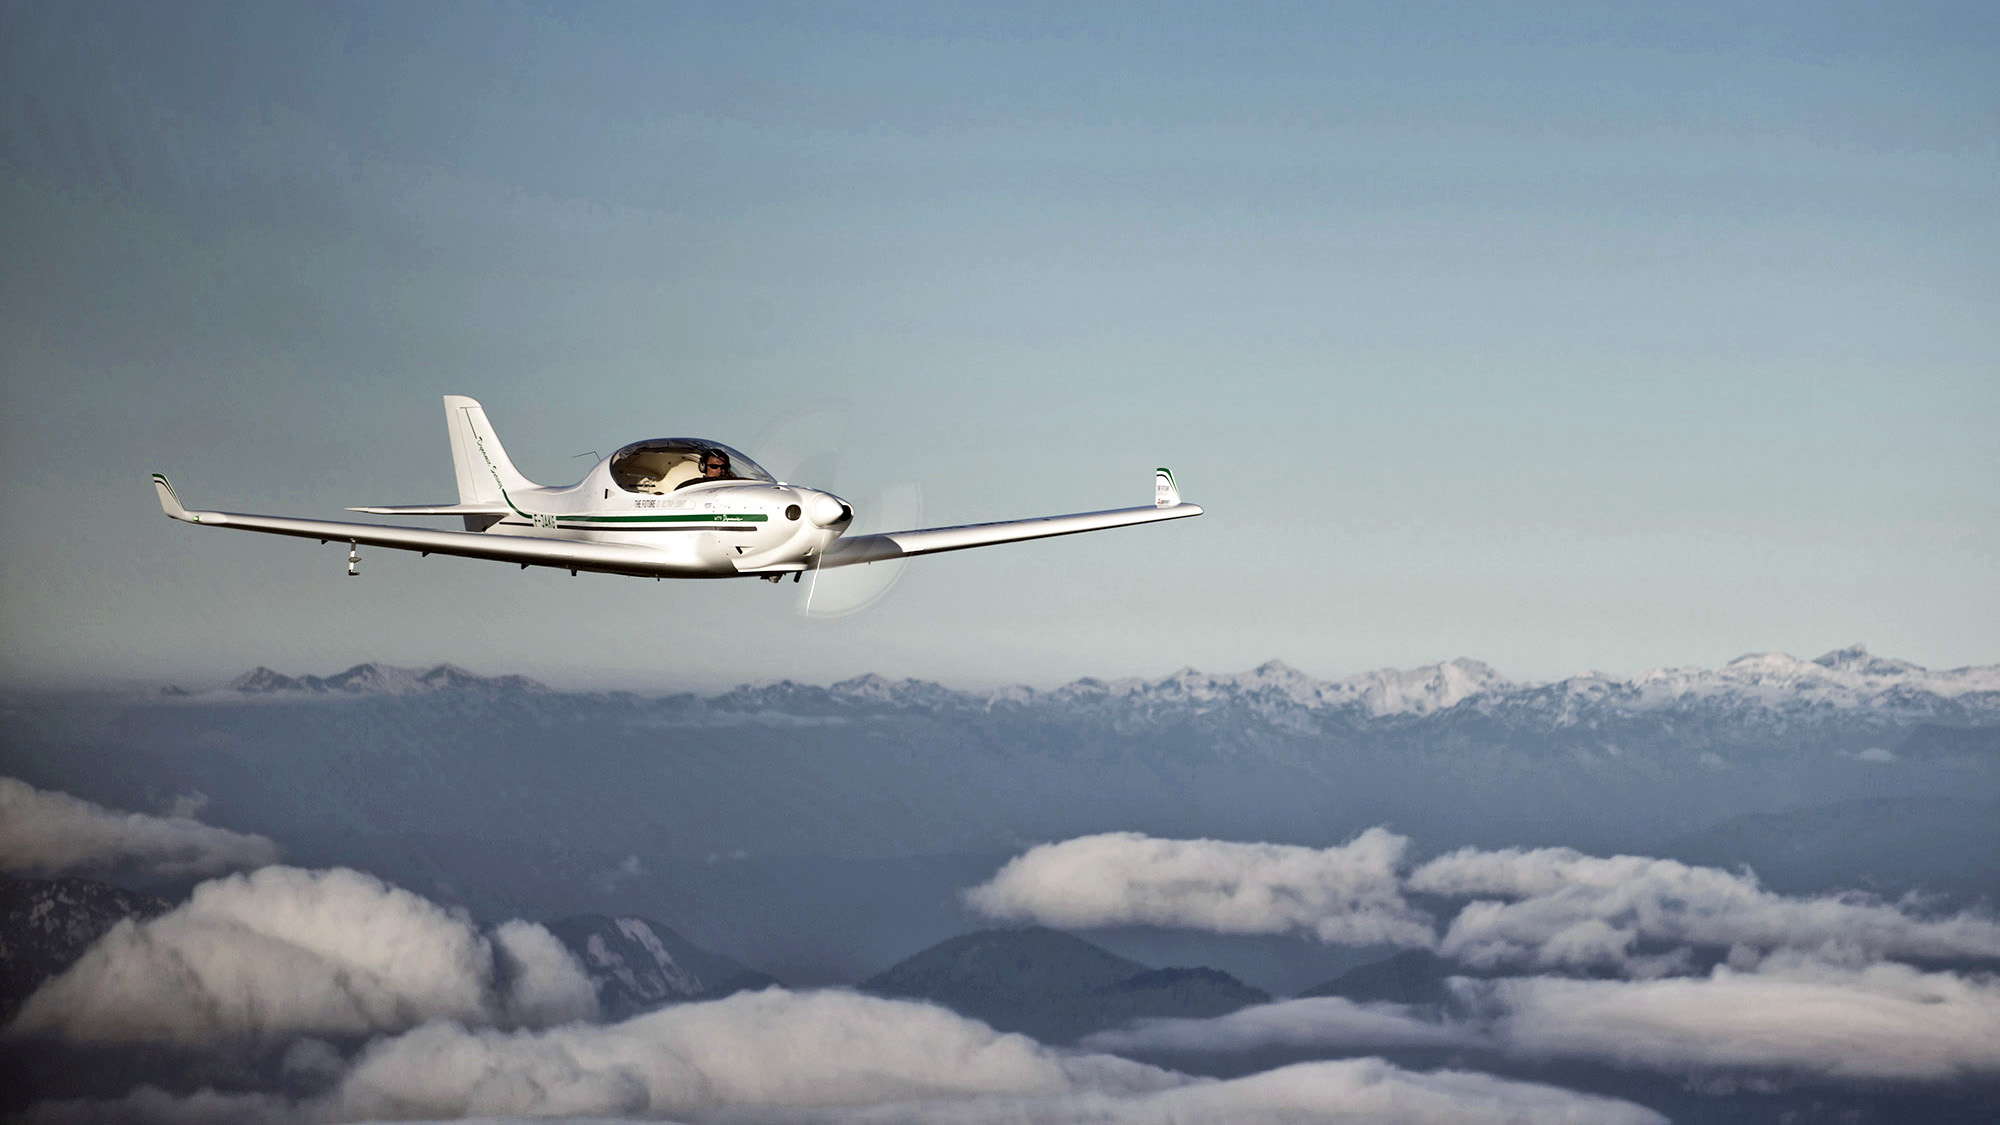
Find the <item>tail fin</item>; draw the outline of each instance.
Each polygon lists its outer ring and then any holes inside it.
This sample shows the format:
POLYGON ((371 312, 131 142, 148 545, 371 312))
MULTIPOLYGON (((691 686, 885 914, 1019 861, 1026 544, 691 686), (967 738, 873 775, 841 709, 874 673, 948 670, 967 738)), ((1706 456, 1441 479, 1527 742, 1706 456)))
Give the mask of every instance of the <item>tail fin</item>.
POLYGON ((514 468, 493 430, 481 405, 471 397, 446 395, 444 402, 461 505, 501 503, 506 492, 538 488, 514 468))

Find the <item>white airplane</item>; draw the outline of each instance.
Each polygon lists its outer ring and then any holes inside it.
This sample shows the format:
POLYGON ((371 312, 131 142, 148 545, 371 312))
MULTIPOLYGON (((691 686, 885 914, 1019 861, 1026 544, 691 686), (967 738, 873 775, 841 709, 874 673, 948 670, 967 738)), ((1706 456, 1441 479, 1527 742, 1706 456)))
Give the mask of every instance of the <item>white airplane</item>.
POLYGON ((187 510, 165 475, 152 475, 165 514, 183 522, 350 544, 349 575, 358 574, 359 544, 580 571, 660 578, 760 577, 773 582, 819 568, 838 567, 1201 515, 1202 507, 1182 502, 1170 471, 1157 468, 1153 506, 841 538, 853 520, 852 506, 832 493, 778 481, 749 458, 719 442, 686 438, 653 439, 629 444, 600 461, 579 483, 563 487, 538 486, 518 473, 495 435, 480 404, 467 396, 443 397, 459 493, 457 504, 354 507, 351 511, 384 515, 457 515, 464 521, 462 531, 187 510))

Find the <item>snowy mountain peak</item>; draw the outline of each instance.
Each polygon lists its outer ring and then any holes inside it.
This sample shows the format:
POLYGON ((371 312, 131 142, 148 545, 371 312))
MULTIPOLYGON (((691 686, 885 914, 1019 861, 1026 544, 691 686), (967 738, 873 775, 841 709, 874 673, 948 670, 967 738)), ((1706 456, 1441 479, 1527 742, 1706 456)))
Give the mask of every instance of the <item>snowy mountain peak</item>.
POLYGON ((1696 668, 1656 669, 1624 682, 1607 677, 1577 678, 1556 685, 1569 696, 1617 696, 1641 707, 1663 706, 1694 699, 1729 699, 1752 704, 1852 708, 1891 704, 1901 707, 1924 699, 1949 700, 2000 693, 2000 666, 1971 667, 1937 672, 1907 661, 1877 657, 1858 644, 1807 661, 1784 652, 1746 653, 1715 670, 1696 668))
POLYGON ((266 666, 259 666, 235 678, 226 685, 226 690, 244 693, 262 693, 303 690, 298 680, 281 674, 266 666))
POLYGON ((1744 654, 1726 663, 1721 671, 1734 671, 1752 674, 1763 672, 1787 674, 1796 674, 1806 669, 1809 663, 1784 652, 1761 652, 1744 654))
POLYGON ((425 670, 399 667, 378 662, 366 662, 327 677, 308 675, 293 678, 261 665, 227 683, 225 690, 233 693, 262 695, 288 693, 323 695, 407 695, 470 689, 499 689, 546 691, 546 686, 522 676, 483 677, 447 662, 425 670))
POLYGON ((1259 679, 1270 681, 1297 682, 1311 679, 1305 673, 1279 659, 1271 659, 1256 667, 1250 674, 1259 679))
POLYGON ((1340 681, 1336 686, 1347 689, 1371 717, 1398 714, 1422 715, 1450 708, 1473 696, 1511 685, 1509 681, 1485 663, 1467 658, 1459 658, 1448 662, 1422 666, 1407 670, 1384 669, 1340 681))
POLYGON ((855 702, 892 704, 921 699, 930 699, 942 694, 950 694, 949 690, 936 683, 909 678, 897 681, 872 672, 832 684, 828 690, 831 695, 855 702))
POLYGON ((697 947, 670 928, 645 918, 580 915, 549 923, 548 928, 578 958, 596 988, 604 1013, 617 1020, 669 1004, 700 999, 715 999, 743 989, 757 989, 776 983, 773 978, 749 969, 731 958, 697 947))
POLYGON ((1829 652, 1815 659, 1810 663, 1834 670, 1873 676, 1904 675, 1911 673, 1921 673, 1927 670, 1907 661, 1876 657, 1869 653, 1864 644, 1856 643, 1845 648, 1829 652))
POLYGON ((1275 658, 1243 673, 1211 674, 1187 667, 1156 680, 1130 679, 1107 683, 1087 676, 1037 698, 1053 703, 1116 702, 1144 707, 1191 707, 1202 710, 1234 705, 1270 716, 1276 713, 1351 708, 1373 717, 1395 714, 1426 714, 1451 707, 1472 696, 1510 684, 1484 662, 1462 659, 1406 670, 1382 670, 1335 681, 1319 680, 1275 658))

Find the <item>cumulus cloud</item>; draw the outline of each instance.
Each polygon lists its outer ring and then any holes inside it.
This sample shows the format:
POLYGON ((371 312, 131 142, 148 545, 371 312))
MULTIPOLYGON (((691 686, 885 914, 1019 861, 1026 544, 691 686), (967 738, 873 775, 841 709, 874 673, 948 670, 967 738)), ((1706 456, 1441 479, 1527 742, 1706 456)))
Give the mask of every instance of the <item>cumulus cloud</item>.
POLYGON ((515 920, 501 924, 492 935, 501 978, 509 982, 502 995, 506 1023, 536 1027, 594 1019, 600 1014, 595 988, 577 959, 557 937, 541 925, 515 920))
POLYGON ((1089 1049, 1169 1053, 1243 1052, 1273 1048, 1362 1052, 1413 1047, 1455 1047, 1526 1060, 1560 1059, 1655 1070, 1699 1080, 1718 1073, 1756 1082, 1771 1074, 1787 1080, 1937 1082, 2000 1076, 2000 982, 1991 973, 1926 971, 1895 959, 1981 960, 2000 958, 2000 922, 1981 912, 1931 913, 1915 898, 1891 903, 1859 893, 1788 897, 1765 890, 1752 875, 1640 856, 1593 857, 1568 849, 1458 850, 1400 874, 1403 840, 1379 831, 1348 846, 1370 862, 1344 863, 1310 849, 1093 836, 1027 852, 972 895, 985 910, 1074 925, 1140 922, 1231 932, 1325 932, 1316 922, 1400 916, 1405 894, 1466 900, 1432 949, 1477 971, 1522 964, 1553 974, 1495 979, 1454 978, 1443 1011, 1324 998, 1281 1001, 1210 1019, 1146 1021, 1085 1039, 1089 1049), (1728 950, 1726 964, 1700 976, 1691 974, 1696 947, 1728 950), (1327 868, 1342 872, 1344 894, 1317 890, 1327 868), (1624 979, 1574 979, 1564 973, 1615 968, 1624 979))
POLYGON ((1567 848, 1487 850, 1463 848, 1403 873, 1408 839, 1374 827, 1341 847, 1319 849, 1264 843, 1160 839, 1133 833, 1094 835, 1031 848, 965 895, 969 905, 991 916, 1075 929, 1137 924, 1241 934, 1304 934, 1334 944, 1391 944, 1431 949, 1479 970, 1514 964, 1543 968, 1614 968, 1631 977, 1656 977, 1688 972, 1693 947, 1807 950, 1822 959, 1861 964, 1885 958, 2000 958, 2000 920, 1974 910, 1936 916, 1915 898, 1892 903, 1861 893, 1790 897, 1765 890, 1752 874, 1640 856, 1593 857, 1567 848), (1405 895, 1466 899, 1438 938, 1432 917, 1405 895))
POLYGON ((1161 839, 1130 832, 1088 836, 1035 847, 1006 864, 990 881, 967 892, 968 904, 992 917, 1033 920, 1057 927, 1086 928, 1137 924, 1247 934, 1304 933, 1328 943, 1359 945, 1384 943, 1428 948, 1436 942, 1432 919, 1403 898, 1399 877, 1409 839, 1372 827, 1345 845, 1322 849, 1263 843, 1161 839))
POLYGON ((1731 1069, 1773 1070, 1836 1079, 1944 1080, 2000 1074, 2000 985, 1991 976, 1928 972, 1889 962, 1852 969, 1785 955, 1749 973, 1718 966, 1710 976, 1643 981, 1581 980, 1546 977, 1456 982, 1467 998, 1491 1010, 1493 1037, 1514 1055, 1582 1058, 1673 1072, 1731 1069))
POLYGON ((370 1045, 327 1093, 298 1103, 261 1095, 202 1094, 180 1099, 145 1090, 115 1102, 69 1102, 36 1107, 29 1121, 234 1120, 275 1124, 416 1118, 588 1116, 629 1118, 993 1122, 1089 1120, 1108 1123, 1201 1120, 1312 1122, 1376 1120, 1658 1122, 1658 1116, 1635 1105, 1459 1071, 1417 1075, 1374 1059, 1304 1064, 1229 1082, 1199 1079, 1109 1056, 1056 1050, 925 1004, 840 993, 773 990, 669 1008, 608 1027, 574 1025, 537 1032, 503 1032, 436 1023, 370 1045))
POLYGON ((596 1015, 596 997, 584 972, 555 938, 540 926, 511 922, 490 939, 461 914, 355 871, 270 867, 198 885, 187 904, 149 921, 121 920, 73 965, 32 994, 6 1032, 14 1037, 52 1037, 81 1042, 146 1042, 187 1044, 299 1034, 357 1035, 404 1029, 437 1017, 475 1024, 556 1022, 596 1015))
POLYGON ((233 869, 261 867, 278 861, 278 847, 266 837, 236 833, 192 819, 206 801, 198 795, 176 803, 175 815, 164 817, 116 811, 60 792, 40 790, 18 779, 0 777, 0 870, 18 874, 52 875, 130 867, 165 876, 213 875, 233 869))
POLYGON ((1617 966, 1636 976, 1659 975, 1676 967, 1674 961, 1640 954, 1641 943, 1810 950, 1823 958, 1859 962, 1899 956, 1938 958, 2000 957, 2000 922, 1971 912, 1925 918, 1910 904, 1886 903, 1866 895, 1784 896, 1763 889, 1753 875, 1639 856, 1591 857, 1567 848, 1484 850, 1467 848, 1439 857, 1413 871, 1406 884, 1411 891, 1448 896, 1498 896, 1469 903, 1453 919, 1438 949, 1471 966, 1488 967, 1510 962, 1545 967, 1617 966))

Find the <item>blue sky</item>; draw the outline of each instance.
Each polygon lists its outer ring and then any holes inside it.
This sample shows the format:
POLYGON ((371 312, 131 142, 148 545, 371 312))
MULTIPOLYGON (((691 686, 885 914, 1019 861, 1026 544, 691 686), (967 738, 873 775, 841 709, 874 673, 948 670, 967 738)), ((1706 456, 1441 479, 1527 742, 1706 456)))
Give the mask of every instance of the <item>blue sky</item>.
POLYGON ((0 437, 0 594, 7 682, 214 681, 256 663, 323 673, 366 658, 530 673, 560 684, 659 687, 879 672, 974 684, 1243 668, 1276 656, 1320 675, 1474 655, 1519 678, 1721 661, 1754 649, 1812 654, 1853 641, 1937 667, 1995 661, 2000 627, 2000 18, 1986 5, 1555 5, 979 6, 11 4, 0 10, 0 357, 7 407, 0 437), (554 484, 581 474, 576 454, 658 434, 705 434, 747 449, 800 412, 838 406, 848 418, 835 487, 857 501, 915 481, 929 522, 952 523, 1144 503, 1153 464, 1173 465, 1202 520, 916 561, 882 604, 835 622, 798 618, 791 590, 755 583, 653 583, 369 552, 359 581, 333 547, 180 528, 159 516, 145 474, 165 470, 195 506, 328 517, 345 505, 450 499, 439 395, 476 395, 527 475, 554 484))

